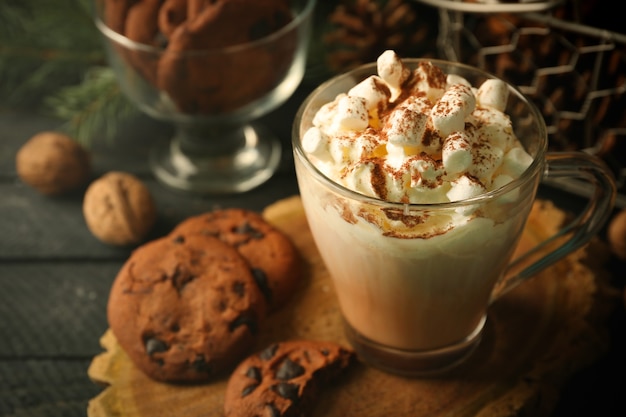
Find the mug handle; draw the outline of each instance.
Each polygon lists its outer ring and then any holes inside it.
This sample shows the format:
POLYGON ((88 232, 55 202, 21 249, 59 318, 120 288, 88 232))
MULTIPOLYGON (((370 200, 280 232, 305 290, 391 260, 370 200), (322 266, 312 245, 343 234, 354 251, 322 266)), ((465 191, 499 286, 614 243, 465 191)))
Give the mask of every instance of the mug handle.
POLYGON ((587 243, 596 235, 611 215, 615 203, 616 193, 616 185, 613 174, 600 158, 583 152, 573 152, 547 152, 546 157, 546 164, 542 181, 549 182, 554 179, 573 179, 582 180, 588 183, 593 191, 584 209, 573 219, 555 234, 518 257, 507 267, 502 279, 498 282, 491 295, 490 304, 518 285, 587 243))

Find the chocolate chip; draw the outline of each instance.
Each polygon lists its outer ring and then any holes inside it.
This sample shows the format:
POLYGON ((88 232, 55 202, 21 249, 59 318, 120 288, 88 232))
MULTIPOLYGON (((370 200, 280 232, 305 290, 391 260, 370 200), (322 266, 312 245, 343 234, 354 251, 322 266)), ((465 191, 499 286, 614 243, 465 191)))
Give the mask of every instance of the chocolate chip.
POLYGON ((200 373, 208 373, 210 374, 212 372, 211 365, 205 361, 204 357, 202 355, 198 355, 191 365, 193 369, 200 373))
POLYGON ((298 385, 285 382, 281 382, 276 384, 271 387, 272 390, 282 397, 290 400, 294 403, 298 401, 298 395, 299 387, 298 385))
POLYGON ((276 378, 282 380, 289 380, 301 375, 304 374, 305 370, 302 366, 288 358, 286 358, 281 364, 276 373, 276 378))
POLYGON ((178 235, 174 237, 173 241, 174 243, 181 244, 185 242, 185 237, 182 235, 178 235))
POLYGON ((167 344, 163 341, 153 337, 149 337, 144 341, 145 349, 149 356, 155 353, 164 352, 168 350, 167 344))
POLYGON ((197 277, 185 270, 179 265, 172 276, 171 279, 173 287, 180 293, 185 287, 188 283, 194 280, 197 277))
POLYGON ((258 383, 254 383, 245 387, 242 391, 241 396, 242 398, 248 395, 254 391, 259 385, 258 383))
POLYGON ((242 234, 249 235, 251 238, 256 239, 262 239, 265 235, 260 231, 254 228, 250 223, 246 222, 244 222, 244 223, 235 228, 233 231, 238 234, 242 234))
POLYGON ((234 321, 229 324, 229 331, 232 332, 237 328, 241 326, 248 326, 249 330, 253 335, 257 333, 257 323, 255 319, 251 317, 244 315, 240 315, 242 316, 237 317, 234 321))
POLYGON ((272 344, 262 351, 259 355, 259 357, 263 360, 270 360, 275 354, 278 348, 278 344, 272 344))
POLYGON ((262 293, 268 301, 272 301, 272 293, 269 287, 267 276, 263 270, 259 268, 251 268, 252 274, 254 279, 262 293))
POLYGON ((244 296, 245 294, 245 285, 243 282, 239 281, 235 281, 232 285, 232 291, 240 297, 240 298, 244 296))
POLYGON ((269 414, 269 417, 281 417, 281 414, 279 409, 273 404, 269 403, 270 404, 266 404, 269 414))
POLYGON ((247 370, 246 375, 247 377, 255 380, 260 382, 262 378, 261 372, 259 368, 257 367, 251 367, 247 370))

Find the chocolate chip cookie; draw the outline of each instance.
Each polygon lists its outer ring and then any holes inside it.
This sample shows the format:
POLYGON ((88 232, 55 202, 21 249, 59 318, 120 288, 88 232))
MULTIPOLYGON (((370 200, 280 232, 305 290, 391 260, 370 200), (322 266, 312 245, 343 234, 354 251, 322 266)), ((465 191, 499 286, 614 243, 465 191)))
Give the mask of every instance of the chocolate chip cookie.
POLYGON ((277 86, 287 73, 295 56, 298 35, 297 29, 283 30, 293 18, 289 0, 104 0, 104 22, 115 31, 142 45, 124 46, 117 48, 121 56, 151 85, 166 93, 168 98, 178 111, 189 114, 202 114, 213 115, 238 109, 265 95, 277 86), (272 40, 267 39, 269 34, 277 34, 272 40))
POLYGON ((192 7, 194 2, 189 2, 187 19, 170 33, 167 49, 159 63, 158 72, 158 87, 167 93, 180 110, 186 113, 216 114, 237 109, 266 94, 281 80, 294 55, 294 34, 273 40, 270 46, 264 42, 249 44, 283 28, 293 17, 285 0, 219 0, 205 4, 201 7, 192 7), (223 49, 234 44, 237 48, 223 49))
POLYGON ((301 259, 295 247, 287 236, 270 224, 259 214, 253 211, 239 208, 229 208, 204 213, 187 219, 180 223, 169 235, 175 237, 180 236, 203 235, 216 237, 237 249, 248 262, 261 290, 269 303, 270 311, 274 311, 284 305, 295 291, 300 283, 302 266, 301 259))
POLYGON ((230 376, 226 390, 224 407, 225 417, 246 417, 269 416, 277 417, 304 416, 313 405, 316 398, 325 384, 345 370, 355 358, 353 351, 332 342, 305 340, 291 340, 271 345, 259 353, 254 354, 243 360, 230 376))
POLYGON ((120 270, 112 286, 107 309, 109 325, 119 344, 138 368, 155 380, 173 382, 193 382, 207 380, 225 371, 229 371, 247 354, 255 341, 259 325, 266 313, 266 302, 259 289, 245 260, 234 248, 214 237, 205 235, 168 236, 151 241, 137 248, 120 270))
POLYGON ((105 0, 102 2, 98 2, 98 7, 102 7, 104 23, 114 31, 124 35, 125 31, 126 19, 128 11, 133 3, 133 0, 105 0))

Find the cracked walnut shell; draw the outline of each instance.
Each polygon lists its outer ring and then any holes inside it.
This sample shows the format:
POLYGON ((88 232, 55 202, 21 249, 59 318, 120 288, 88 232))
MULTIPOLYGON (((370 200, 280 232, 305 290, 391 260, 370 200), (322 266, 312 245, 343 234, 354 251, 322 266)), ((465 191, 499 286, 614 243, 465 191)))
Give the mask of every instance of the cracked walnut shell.
POLYGON ((33 136, 20 148, 16 155, 16 170, 22 181, 45 195, 59 195, 74 190, 88 182, 91 174, 91 163, 89 154, 84 148, 70 137, 61 133, 50 131, 44 131, 33 136))
POLYGON ((96 180, 88 187, 83 200, 83 214, 88 228, 93 235, 105 243, 118 246, 134 245, 141 242, 146 236, 156 221, 156 208, 152 197, 148 189, 143 182, 131 174, 113 171, 106 174, 96 180))

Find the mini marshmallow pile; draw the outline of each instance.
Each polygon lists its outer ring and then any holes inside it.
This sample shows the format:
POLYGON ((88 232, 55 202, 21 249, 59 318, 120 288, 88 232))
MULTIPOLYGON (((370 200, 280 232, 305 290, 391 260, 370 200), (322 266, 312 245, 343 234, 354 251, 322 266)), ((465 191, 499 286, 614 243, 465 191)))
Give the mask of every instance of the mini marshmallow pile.
POLYGON ((377 60, 377 75, 372 75, 319 109, 313 120, 313 126, 307 130, 302 139, 302 147, 317 168, 328 177, 352 190, 388 201, 407 203, 435 203, 464 200, 503 186, 521 175, 532 162, 532 158, 524 149, 514 134, 510 119, 504 112, 508 98, 508 87, 501 80, 489 79, 476 89, 466 79, 454 74, 447 75, 430 62, 421 62, 415 70, 408 69, 394 51, 387 50, 377 60))

